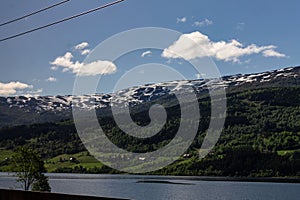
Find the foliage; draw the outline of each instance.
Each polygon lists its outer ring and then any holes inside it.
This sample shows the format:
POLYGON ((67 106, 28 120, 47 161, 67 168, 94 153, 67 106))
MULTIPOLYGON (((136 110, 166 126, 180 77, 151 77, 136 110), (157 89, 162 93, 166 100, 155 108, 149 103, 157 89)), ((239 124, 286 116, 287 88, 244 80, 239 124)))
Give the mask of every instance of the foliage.
POLYGON ((32 191, 40 191, 51 192, 51 188, 48 181, 49 181, 49 178, 43 174, 42 173, 38 173, 40 174, 37 174, 36 181, 33 183, 32 187, 32 191))
MULTIPOLYGON (((299 156, 300 146, 300 87, 244 88, 229 88, 227 92, 227 103, 228 107, 225 125, 218 143, 210 154, 203 159, 198 159, 198 153, 210 120, 210 99, 204 94, 198 95, 201 118, 197 135, 191 146, 187 151, 191 156, 190 158, 182 158, 171 165, 153 173, 160 174, 188 175, 257 176, 300 176, 300 160, 299 156)), ((82 156, 78 154, 87 152, 77 135, 75 127, 72 121, 63 121, 58 123, 35 124, 23 126, 0 128, 0 146, 7 151, 11 151, 17 146, 33 148, 40 153, 48 168, 52 172, 95 173, 117 173, 111 169, 92 159, 91 155, 82 156), (66 160, 73 155, 80 163, 60 162, 59 157, 66 160)), ((166 97, 162 103, 167 107, 167 122, 161 131, 155 136, 145 139, 136 138, 124 134, 115 123, 111 115, 99 116, 99 121, 108 138, 118 146, 131 152, 139 152, 154 151, 169 143, 177 132, 180 122, 180 109, 170 97, 166 97)), ((149 123, 148 109, 151 104, 132 107, 132 117, 136 123, 143 125, 149 123)), ((2 159, 0 170, 6 170, 7 163, 2 159)))
POLYGON ((48 178, 42 174, 42 173, 46 171, 44 164, 39 154, 33 150, 31 149, 21 147, 17 149, 15 153, 12 157, 13 167, 13 171, 15 171, 18 177, 17 181, 22 183, 25 191, 30 190, 31 186, 33 186, 33 189, 37 191, 51 191, 51 189, 48 183, 48 178))

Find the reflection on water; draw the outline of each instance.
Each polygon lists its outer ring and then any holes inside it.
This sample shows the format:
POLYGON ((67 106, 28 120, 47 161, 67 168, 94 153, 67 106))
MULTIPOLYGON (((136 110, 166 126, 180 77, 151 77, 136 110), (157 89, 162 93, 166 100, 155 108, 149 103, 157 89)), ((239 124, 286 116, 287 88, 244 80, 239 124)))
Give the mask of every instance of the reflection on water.
MULTIPOLYGON (((50 177, 50 183, 53 192, 74 194, 98 196, 117 197, 136 199, 143 199, 147 200, 154 199, 177 199, 186 200, 190 199, 205 200, 209 199, 220 200, 226 199, 235 200, 245 199, 254 200, 266 200, 299 199, 300 193, 300 184, 280 183, 267 183, 245 182, 213 181, 203 181, 195 180, 195 177, 180 177, 152 176, 120 175, 89 175, 67 174, 48 174, 50 177)), ((0 188, 15 188, 20 187, 15 182, 15 178, 4 173, 0 173, 0 188)))

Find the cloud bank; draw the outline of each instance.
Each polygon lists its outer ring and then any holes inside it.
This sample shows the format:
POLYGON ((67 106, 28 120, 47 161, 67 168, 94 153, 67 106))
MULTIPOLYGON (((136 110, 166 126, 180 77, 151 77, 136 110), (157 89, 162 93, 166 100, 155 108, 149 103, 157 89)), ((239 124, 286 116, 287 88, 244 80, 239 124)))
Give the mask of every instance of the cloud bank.
POLYGON ((1 83, 0 81, 0 95, 4 96, 13 95, 17 93, 19 91, 21 91, 27 89, 32 89, 33 87, 34 86, 23 83, 16 81, 18 82, 1 83))
POLYGON ((262 53, 263 57, 285 57, 287 56, 274 50, 278 47, 273 45, 263 46, 259 46, 255 44, 252 44, 248 46, 245 46, 236 40, 226 41, 212 41, 208 36, 197 31, 188 34, 184 34, 176 41, 170 46, 163 50, 162 57, 170 59, 173 58, 183 58, 187 60, 190 60, 209 56, 214 58, 220 60, 227 62, 240 62, 239 58, 243 56, 262 53))
POLYGON ((113 62, 107 61, 98 60, 90 63, 82 63, 78 61, 74 62, 73 60, 72 62, 73 56, 71 52, 67 52, 64 56, 57 57, 54 61, 49 63, 52 65, 51 69, 56 70, 54 69, 61 67, 63 72, 70 72, 75 74, 78 76, 89 76, 100 75, 111 74, 115 72, 116 72, 117 68, 115 64, 113 62))
MULTIPOLYGON (((61 67, 63 72, 70 72, 75 74, 78 76, 87 76, 102 75, 115 73, 117 69, 116 65, 112 62, 104 60, 99 60, 89 63, 85 63, 77 61, 73 61, 74 55, 70 52, 66 52, 65 55, 57 57, 54 61, 50 62, 51 66, 50 69, 54 71, 58 70, 61 67)), ((86 42, 82 42, 74 46, 75 51, 80 51, 81 55, 86 55, 90 53, 90 49, 85 49, 90 45, 86 42)), ((46 80, 50 82, 55 82, 56 78, 50 77, 46 80)))

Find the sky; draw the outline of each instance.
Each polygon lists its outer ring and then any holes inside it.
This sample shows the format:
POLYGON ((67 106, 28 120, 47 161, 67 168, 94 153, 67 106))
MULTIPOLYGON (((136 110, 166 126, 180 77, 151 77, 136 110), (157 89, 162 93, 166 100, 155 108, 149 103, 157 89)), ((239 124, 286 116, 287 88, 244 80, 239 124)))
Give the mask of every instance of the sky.
MULTIPOLYGON (((205 78, 206 74, 193 69, 190 62, 194 60, 209 57, 222 76, 226 75, 254 73, 300 65, 300 36, 300 15, 299 10, 300 2, 296 0, 281 1, 267 0, 254 0, 250 1, 240 0, 190 0, 186 1, 178 0, 167 1, 151 0, 126 0, 121 3, 76 19, 6 41, 0 43, 0 96, 29 95, 65 95, 72 94, 75 80, 79 78, 93 79, 101 77, 96 92, 103 93, 108 93, 120 88, 142 83, 141 77, 145 77, 145 83, 174 80, 183 77, 187 79, 205 78), (148 48, 140 48, 119 56, 116 60, 109 60, 98 46, 113 36, 130 30, 145 27, 158 27, 182 33, 177 37, 168 37, 158 42, 164 46, 160 49, 148 48), (122 79, 122 87, 115 85, 122 79), (129 81, 125 84, 126 76, 129 81)), ((65 18, 110 2, 99 0, 72 0, 60 6, 5 26, 0 26, 0 39, 65 18)), ((58 2, 60 0, 2 0, 0 8, 0 23, 16 18, 58 2)), ((118 41, 105 49, 116 53, 125 43, 139 43, 137 39, 132 41, 118 41)), ((156 39, 150 34, 145 34, 146 39, 156 39)), ((210 64, 203 66, 209 68, 210 64)))

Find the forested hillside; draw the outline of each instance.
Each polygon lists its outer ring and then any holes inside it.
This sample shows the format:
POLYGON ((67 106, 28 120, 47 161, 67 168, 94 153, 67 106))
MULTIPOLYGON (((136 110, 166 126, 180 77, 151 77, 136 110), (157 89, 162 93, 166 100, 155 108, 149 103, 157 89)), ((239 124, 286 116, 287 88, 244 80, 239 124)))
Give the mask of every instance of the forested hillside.
MULTIPOLYGON (((239 176, 268 177, 300 177, 300 85, 294 84, 287 87, 283 85, 271 87, 266 87, 247 85, 240 87, 232 87, 227 89, 227 115, 224 128, 217 144, 211 153, 203 159, 199 159, 198 152, 210 119, 210 98, 203 96, 199 97, 199 105, 202 115, 198 133, 193 143, 184 156, 171 165, 153 173, 158 174, 187 175, 239 176)), ((46 163, 49 172, 102 173, 119 173, 103 165, 93 158, 86 150, 77 134, 72 120, 64 120, 54 123, 35 124, 0 128, 0 171, 10 171, 10 155, 17 146, 29 146, 40 152, 46 163)), ((168 114, 168 122, 159 134, 147 139, 134 138, 124 134, 115 124, 113 118, 108 115, 101 117, 99 121, 110 140, 119 146, 132 152, 144 152, 156 150, 169 142, 175 136, 180 120, 179 106, 171 105, 167 108, 168 114)), ((148 124, 147 111, 135 111, 132 117, 139 124, 148 124)))

